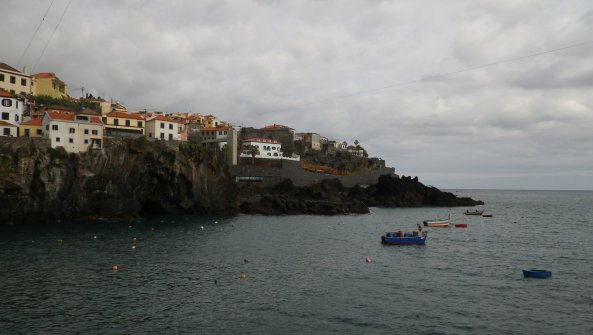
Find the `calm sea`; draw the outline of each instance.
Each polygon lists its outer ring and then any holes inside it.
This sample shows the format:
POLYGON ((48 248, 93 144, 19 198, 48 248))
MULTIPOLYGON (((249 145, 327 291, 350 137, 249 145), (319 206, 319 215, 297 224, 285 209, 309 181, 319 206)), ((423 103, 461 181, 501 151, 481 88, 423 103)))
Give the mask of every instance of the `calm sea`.
POLYGON ((431 334, 593 334, 593 192, 523 191, 453 191, 457 194, 486 201, 482 207, 492 218, 463 216, 464 208, 372 209, 369 215, 337 216, 162 216, 133 221, 106 220, 46 225, 0 226, 0 334, 383 334, 406 333, 431 334), (468 228, 431 228, 426 246, 381 246, 380 235, 387 230, 411 229, 420 221, 450 214, 454 222, 468 223, 468 228), (523 279, 521 269, 541 268, 553 271, 552 279, 523 279))

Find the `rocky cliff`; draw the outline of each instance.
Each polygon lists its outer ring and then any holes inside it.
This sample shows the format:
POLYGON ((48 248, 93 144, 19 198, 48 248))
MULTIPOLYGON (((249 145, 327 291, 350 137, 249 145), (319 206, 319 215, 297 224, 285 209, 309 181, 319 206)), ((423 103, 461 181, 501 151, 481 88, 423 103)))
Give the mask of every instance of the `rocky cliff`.
POLYGON ((35 141, 18 139, 18 141, 2 141, 0 151, 0 220, 6 222, 35 222, 86 217, 135 217, 143 213, 189 213, 236 212, 235 197, 236 185, 229 174, 223 154, 188 146, 180 149, 172 148, 161 142, 148 142, 143 139, 118 141, 102 152, 94 152, 77 155, 69 154, 60 149, 44 148, 35 141))
POLYGON ((222 153, 205 150, 190 144, 173 147, 168 142, 147 142, 144 138, 115 141, 102 152, 91 152, 78 155, 66 153, 63 149, 52 149, 42 140, 14 139, 0 138, 0 223, 43 222, 65 219, 107 217, 137 217, 145 213, 183 213, 190 214, 213 213, 284 214, 330 214, 369 213, 368 207, 470 206, 484 203, 467 198, 459 198, 452 194, 422 184, 415 178, 384 175, 379 178, 379 182, 368 187, 344 187, 338 179, 327 179, 308 186, 295 187, 289 178, 272 187, 264 187, 258 183, 237 185, 230 174, 228 166, 222 153))

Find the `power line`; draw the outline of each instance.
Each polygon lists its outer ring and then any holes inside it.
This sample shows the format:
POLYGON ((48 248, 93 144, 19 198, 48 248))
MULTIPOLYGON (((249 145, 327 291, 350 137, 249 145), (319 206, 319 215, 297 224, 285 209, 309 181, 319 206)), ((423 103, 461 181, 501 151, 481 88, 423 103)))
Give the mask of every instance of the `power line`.
POLYGON ((52 0, 49 6, 43 16, 40 22, 30 40, 27 46, 23 52, 17 64, 17 69, 21 67, 21 63, 25 55, 32 43, 47 15, 53 4, 55 0, 52 0))
POLYGON ((441 78, 461 73, 468 72, 507 63, 526 59, 543 55, 575 48, 593 45, 593 40, 570 45, 521 56, 510 58, 489 63, 438 74, 422 77, 418 79, 396 83, 380 87, 354 92, 325 98, 321 98, 307 103, 299 104, 284 108, 279 110, 285 110, 293 108, 304 107, 321 103, 338 100, 371 93, 392 88, 407 86, 423 82, 424 81, 441 78))
POLYGON ((61 23, 72 1, 73 0, 70 0, 64 10, 50 37, 47 41, 39 57, 33 67, 32 73, 34 71, 36 67, 43 55, 48 45, 52 39, 57 29, 61 23))

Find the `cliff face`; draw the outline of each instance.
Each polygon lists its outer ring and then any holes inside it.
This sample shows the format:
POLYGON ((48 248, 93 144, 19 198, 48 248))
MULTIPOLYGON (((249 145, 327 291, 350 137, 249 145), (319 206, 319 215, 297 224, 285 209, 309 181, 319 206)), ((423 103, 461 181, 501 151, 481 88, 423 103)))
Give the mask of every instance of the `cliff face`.
POLYGON ((143 213, 189 213, 236 212, 235 197, 236 185, 229 174, 223 154, 186 147, 180 151, 160 142, 147 142, 141 139, 118 141, 103 152, 86 153, 80 155, 68 154, 61 150, 40 148, 34 141, 15 141, 1 146, 0 153, 0 220, 10 222, 33 222, 84 217, 135 217, 143 213))

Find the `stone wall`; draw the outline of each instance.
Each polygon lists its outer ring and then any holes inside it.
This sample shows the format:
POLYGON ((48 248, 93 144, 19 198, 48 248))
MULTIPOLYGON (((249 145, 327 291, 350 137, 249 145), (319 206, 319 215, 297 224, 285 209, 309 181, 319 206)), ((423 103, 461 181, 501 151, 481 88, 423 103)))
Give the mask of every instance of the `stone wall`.
POLYGON ((282 160, 282 167, 278 168, 272 167, 265 167, 249 165, 245 165, 229 166, 231 174, 235 177, 263 177, 263 182, 266 186, 275 184, 284 179, 290 179, 295 186, 306 186, 325 179, 339 179, 345 187, 352 187, 356 185, 368 185, 376 183, 381 175, 395 175, 395 169, 386 167, 381 168, 374 170, 358 173, 346 176, 337 176, 326 174, 310 172, 302 170, 300 162, 296 161, 282 160))

